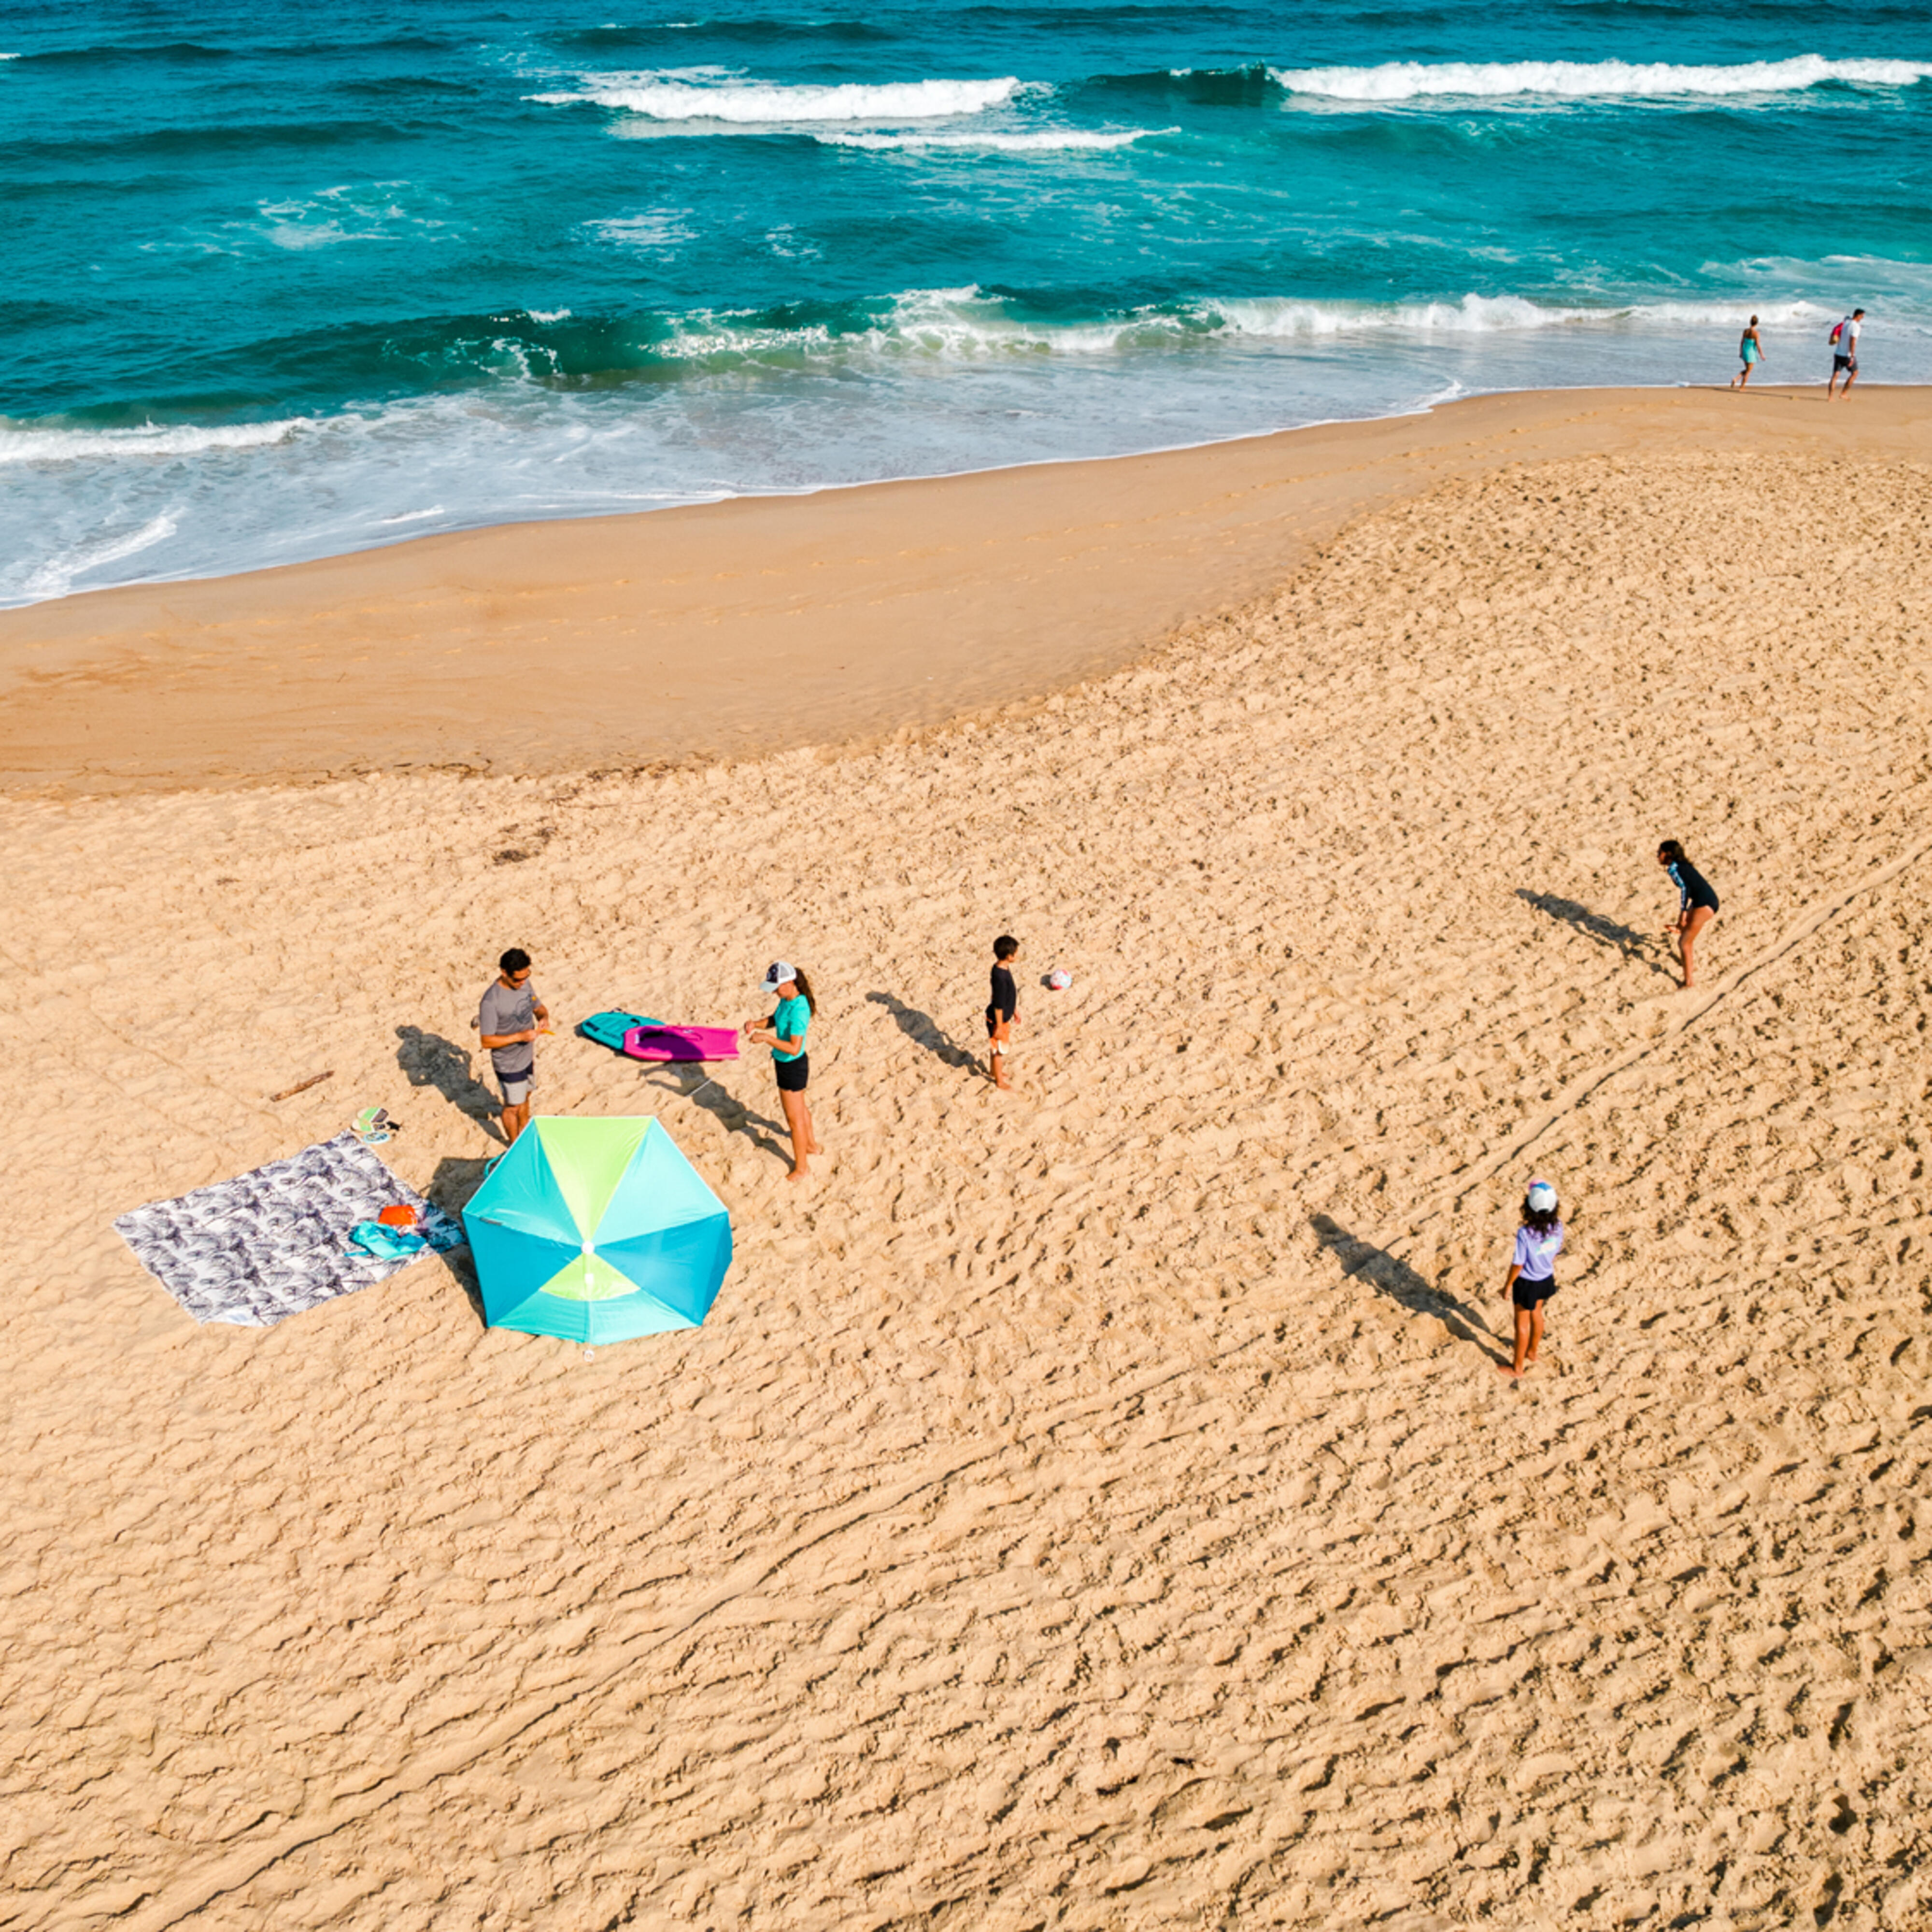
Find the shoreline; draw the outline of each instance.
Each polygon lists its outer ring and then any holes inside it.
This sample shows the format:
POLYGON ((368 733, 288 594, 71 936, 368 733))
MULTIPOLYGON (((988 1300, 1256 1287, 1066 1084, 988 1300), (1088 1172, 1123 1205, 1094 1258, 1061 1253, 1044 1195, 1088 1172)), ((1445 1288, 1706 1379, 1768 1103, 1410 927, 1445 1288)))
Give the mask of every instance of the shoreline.
POLYGON ((1354 518, 1450 479, 1524 462, 1676 448, 1919 460, 1932 420, 1932 387, 1885 387, 1881 405, 1829 405, 1816 384, 1735 393, 1712 388, 1526 391, 1461 399, 1412 414, 1322 424, 1137 456, 1048 463, 589 518, 492 526, 251 573, 104 590, 0 612, 0 791, 67 794, 315 782, 374 770, 453 770, 507 776, 711 762, 809 746, 850 746, 1040 698, 1128 664, 1192 622, 1226 613, 1278 584, 1354 518))

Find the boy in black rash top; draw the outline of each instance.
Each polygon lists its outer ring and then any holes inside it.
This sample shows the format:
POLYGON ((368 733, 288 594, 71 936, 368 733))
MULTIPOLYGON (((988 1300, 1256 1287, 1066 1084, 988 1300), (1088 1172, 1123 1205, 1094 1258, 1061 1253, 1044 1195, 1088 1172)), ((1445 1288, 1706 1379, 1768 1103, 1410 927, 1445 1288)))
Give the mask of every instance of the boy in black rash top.
POLYGON ((1010 1088, 1007 1063, 1011 1028, 1016 1018, 1016 986, 1010 966, 1020 950, 1016 938, 1002 934, 994 941, 994 962, 991 971, 991 1001, 986 1010, 991 1065, 996 1086, 1003 1090, 1010 1088))

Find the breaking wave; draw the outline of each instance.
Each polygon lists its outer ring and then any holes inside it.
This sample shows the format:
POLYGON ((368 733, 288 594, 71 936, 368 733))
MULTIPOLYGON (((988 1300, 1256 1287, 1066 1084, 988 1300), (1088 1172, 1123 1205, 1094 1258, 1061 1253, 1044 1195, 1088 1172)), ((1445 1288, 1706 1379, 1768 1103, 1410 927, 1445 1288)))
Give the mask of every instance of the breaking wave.
POLYGON ((1550 62, 1431 64, 1408 61, 1370 66, 1269 70, 1272 80, 1291 94, 1353 101, 1390 103, 1441 97, 1492 98, 1516 96, 1643 99, 1789 92, 1830 82, 1906 87, 1932 76, 1932 63, 1887 59, 1831 59, 1808 54, 1785 59, 1724 65, 1550 62))
POLYGON ((1021 84, 1016 76, 980 80, 932 80, 887 84, 787 85, 728 80, 708 85, 644 76, 584 76, 586 86, 574 92, 537 94, 530 98, 550 105, 584 101, 665 122, 716 122, 740 125, 782 124, 814 122, 887 122, 939 118, 976 113, 1009 100, 1021 84))
POLYGON ((256 448, 277 443, 309 425, 308 418, 298 418, 269 422, 214 426, 157 425, 108 429, 57 427, 23 428, 0 423, 0 464, 55 462, 82 458, 195 456, 215 451, 256 448))

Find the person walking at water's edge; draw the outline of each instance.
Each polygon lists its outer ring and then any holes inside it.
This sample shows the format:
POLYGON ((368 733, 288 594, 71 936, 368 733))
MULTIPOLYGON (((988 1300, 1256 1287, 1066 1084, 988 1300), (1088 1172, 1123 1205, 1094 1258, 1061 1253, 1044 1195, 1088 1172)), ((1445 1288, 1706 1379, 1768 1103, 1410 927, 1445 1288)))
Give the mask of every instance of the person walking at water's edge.
POLYGON ((1842 376, 1844 386, 1840 395, 1848 397, 1858 375, 1858 343, 1866 311, 1858 308, 1834 328, 1829 340, 1834 352, 1832 374, 1828 385, 1828 400, 1831 399, 1842 376))
POLYGON ((995 939, 991 976, 991 999, 986 1013, 991 1069, 995 1085, 1002 1090, 1011 1088, 1009 1067, 1012 1030, 1017 1019, 1016 988, 1011 965, 1019 953, 1019 944, 1015 938, 1004 934, 995 939))
POLYGON ((1556 1291, 1552 1267, 1565 1240, 1556 1190, 1547 1181, 1533 1178, 1526 1192, 1504 1292, 1510 1297, 1514 1312, 1514 1346, 1510 1364, 1496 1364, 1498 1372, 1510 1379, 1520 1378, 1528 1367, 1537 1364, 1544 1331, 1544 1306, 1556 1291))
POLYGON ((1719 911, 1719 899, 1713 888, 1689 861, 1680 842, 1671 838, 1661 842, 1658 852, 1658 862, 1665 866, 1672 883, 1680 890, 1680 904, 1677 918, 1664 931, 1678 936, 1684 988, 1690 988, 1694 982, 1694 945, 1697 937, 1719 911))
POLYGON ((802 970, 782 960, 769 966, 758 990, 776 1002, 767 1018, 746 1022, 743 1030, 748 1040, 770 1047, 780 1099, 793 1144, 793 1166, 786 1179, 795 1182, 806 1177, 808 1156, 824 1152, 817 1142, 806 1096, 809 1068, 806 1044, 808 1027, 816 1012, 815 1000, 808 979, 802 970))
POLYGON ((1738 374, 1732 379, 1730 386, 1735 389, 1746 387, 1754 368, 1762 358, 1763 350, 1759 332, 1759 317, 1754 314, 1741 338, 1740 350, 1742 367, 1738 374))
POLYGON ((532 964, 529 954, 521 948, 512 947, 500 956, 499 977, 484 989, 476 1022, 481 1046, 489 1050, 503 1100, 500 1119, 506 1146, 512 1144, 529 1120, 534 1078, 534 1042, 540 1029, 548 1030, 548 1012, 531 983, 532 964))

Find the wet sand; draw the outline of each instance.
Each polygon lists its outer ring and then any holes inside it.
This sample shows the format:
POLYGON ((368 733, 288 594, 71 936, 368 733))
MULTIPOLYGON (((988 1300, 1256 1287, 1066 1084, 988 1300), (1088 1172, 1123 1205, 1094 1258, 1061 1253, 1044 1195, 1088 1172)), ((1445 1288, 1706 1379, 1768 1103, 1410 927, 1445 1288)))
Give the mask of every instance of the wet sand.
POLYGON ((1142 458, 1038 467, 610 518, 495 528, 245 576, 98 592, 0 615, 0 786, 92 790, 190 786, 436 767, 501 774, 631 768, 873 738, 1046 694, 1131 662, 1184 622, 1233 608, 1276 584, 1351 518, 1456 476, 1568 454, 1695 450, 1916 456, 1932 429, 1932 392, 1874 388, 1828 407, 1816 387, 1793 390, 1553 392, 1473 399, 1414 418, 1334 426, 1142 458))

